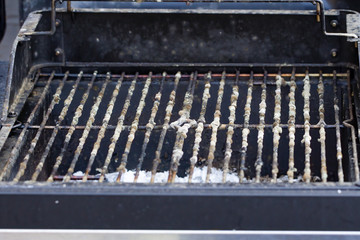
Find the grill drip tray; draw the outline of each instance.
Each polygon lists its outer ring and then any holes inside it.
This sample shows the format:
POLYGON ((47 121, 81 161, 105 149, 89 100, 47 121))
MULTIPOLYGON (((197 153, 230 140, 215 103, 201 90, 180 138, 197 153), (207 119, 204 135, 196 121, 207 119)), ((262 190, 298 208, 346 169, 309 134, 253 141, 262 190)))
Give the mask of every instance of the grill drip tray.
POLYGON ((70 181, 161 182, 209 182, 213 183, 286 182, 345 182, 357 180, 359 175, 354 127, 352 126, 351 71, 335 71, 329 67, 321 69, 299 71, 291 68, 265 72, 252 71, 135 73, 73 72, 40 71, 34 76, 35 86, 25 104, 16 124, 2 150, 0 158, 0 177, 2 181, 70 181))

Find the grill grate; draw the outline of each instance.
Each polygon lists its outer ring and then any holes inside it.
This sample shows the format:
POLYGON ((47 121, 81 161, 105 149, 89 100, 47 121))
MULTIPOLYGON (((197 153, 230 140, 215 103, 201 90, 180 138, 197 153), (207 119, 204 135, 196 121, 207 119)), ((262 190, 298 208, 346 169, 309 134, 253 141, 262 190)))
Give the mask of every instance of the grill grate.
POLYGON ((149 172, 148 182, 155 183, 158 172, 167 173, 167 183, 177 182, 177 177, 187 176, 186 181, 194 183, 194 169, 205 168, 203 182, 213 182, 212 176, 215 168, 223 170, 218 182, 227 183, 229 174, 238 176, 238 182, 285 182, 305 181, 340 182, 358 180, 358 165, 355 132, 352 122, 350 71, 339 73, 332 70, 316 72, 307 70, 301 73, 288 69, 282 72, 243 72, 201 73, 151 74, 100 74, 96 71, 92 73, 51 73, 39 72, 35 77, 36 85, 18 120, 22 122, 18 128, 14 128, 1 153, 0 181, 65 181, 80 180, 84 182, 92 180, 108 181, 107 172, 117 172, 115 182, 122 182, 127 169, 134 169, 134 182, 138 181, 142 169, 149 172))

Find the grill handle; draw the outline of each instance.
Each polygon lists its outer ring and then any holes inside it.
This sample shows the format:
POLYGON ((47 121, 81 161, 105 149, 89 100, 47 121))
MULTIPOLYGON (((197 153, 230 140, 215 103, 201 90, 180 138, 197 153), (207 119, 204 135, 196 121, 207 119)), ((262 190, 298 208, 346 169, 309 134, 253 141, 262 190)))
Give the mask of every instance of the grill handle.
MULTIPOLYGON (((331 33, 326 30, 325 11, 324 4, 322 0, 139 0, 139 2, 159 2, 157 1, 166 2, 176 2, 193 3, 208 2, 212 2, 243 3, 307 3, 305 2, 316 4, 317 21, 320 22, 323 33, 327 36, 344 37, 359 39, 358 34, 350 33, 331 33)), ((51 0, 51 29, 48 31, 30 32, 24 34, 26 35, 53 35, 56 30, 56 2, 63 3, 65 0, 51 0)), ((111 0, 114 2, 133 2, 133 0, 111 0)), ((67 10, 71 12, 71 1, 67 1, 67 10)), ((100 1, 98 0, 85 0, 88 1, 100 1)), ((83 0, 71 0, 74 1, 85 1, 83 0)))

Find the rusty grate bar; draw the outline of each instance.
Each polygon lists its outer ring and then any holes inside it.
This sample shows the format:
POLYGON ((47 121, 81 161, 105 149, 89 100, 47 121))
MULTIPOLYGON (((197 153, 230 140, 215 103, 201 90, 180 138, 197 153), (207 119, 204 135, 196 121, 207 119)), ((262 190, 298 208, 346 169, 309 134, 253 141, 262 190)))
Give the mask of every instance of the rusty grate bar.
POLYGON ((128 91, 127 97, 126 97, 124 105, 120 115, 118 118, 117 126, 111 139, 111 143, 109 146, 108 152, 103 166, 101 171, 101 175, 99 181, 99 183, 103 181, 107 172, 108 166, 109 165, 114 152, 116 143, 118 140, 123 129, 123 125, 125 118, 127 112, 130 105, 130 102, 133 95, 134 89, 135 91, 136 83, 138 78, 138 74, 136 74, 132 81, 131 85, 128 91))
POLYGON ((174 182, 182 156, 183 156, 183 148, 184 142, 187 137, 188 130, 192 127, 196 126, 196 121, 190 118, 190 113, 192 106, 193 102, 193 98, 195 87, 197 77, 197 73, 190 75, 190 82, 186 93, 184 99, 183 105, 183 109, 179 112, 180 118, 174 122, 170 124, 171 127, 177 130, 176 138, 175 143, 172 154, 171 163, 168 178, 168 182, 174 182))
MULTIPOLYGON (((43 102, 48 91, 51 83, 54 77, 54 72, 52 72, 52 73, 48 79, 45 87, 36 105, 32 111, 26 122, 24 127, 21 132, 16 142, 6 163, 0 174, 0 181, 1 181, 8 176, 10 170, 13 166, 15 162, 19 155, 21 149, 25 142, 25 135, 27 131, 28 126, 32 124, 36 114, 40 106, 43 102)), ((40 77, 39 76, 38 74, 36 78, 40 77)))
POLYGON ((231 158, 232 152, 232 146, 233 140, 232 140, 234 133, 234 126, 236 118, 236 111, 239 93, 239 89, 237 85, 239 78, 239 74, 237 74, 236 81, 232 89, 231 102, 230 106, 229 107, 230 113, 229 120, 229 124, 227 132, 226 145, 225 155, 224 160, 223 173, 222 182, 225 183, 226 181, 227 174, 229 170, 229 163, 231 158))
POLYGON ((253 89, 253 72, 251 72, 251 73, 248 85, 247 98, 245 106, 244 123, 244 128, 242 131, 242 137, 241 158, 240 169, 239 178, 239 182, 243 182, 245 175, 246 168, 245 166, 246 160, 246 156, 248 144, 248 136, 250 132, 249 127, 249 125, 251 110, 252 95, 253 89))
POLYGON ((342 151, 341 140, 340 125, 339 100, 337 96, 337 82, 336 71, 334 71, 333 81, 334 103, 335 120, 336 124, 336 141, 337 155, 336 153, 338 164, 338 178, 340 183, 343 183, 344 181, 344 174, 342 164, 343 156, 342 151))
POLYGON ((266 84, 267 76, 265 72, 264 77, 264 81, 262 85, 261 101, 259 105, 259 119, 260 123, 258 127, 258 136, 257 140, 258 146, 257 156, 255 164, 256 172, 256 177, 255 182, 258 183, 260 182, 261 171, 263 164, 262 156, 263 152, 264 136, 265 121, 265 117, 267 105, 266 101, 267 93, 266 84))
POLYGON ((158 167, 161 161, 160 155, 162 150, 165 137, 168 129, 170 125, 170 119, 172 115, 173 108, 175 104, 176 94, 179 82, 181 78, 181 72, 177 72, 175 76, 174 84, 174 88, 170 94, 169 99, 167 104, 163 127, 160 136, 158 145, 155 153, 155 157, 153 161, 153 164, 151 172, 151 178, 149 182, 154 183, 158 167))
POLYGON ((131 125, 131 128, 125 148, 124 153, 123 153, 120 165, 117 169, 119 173, 117 178, 117 182, 120 182, 122 174, 126 171, 125 170, 128 158, 133 141, 135 137, 135 134, 138 128, 139 120, 140 117, 142 113, 142 111, 145 106, 145 100, 147 96, 152 79, 151 80, 152 75, 151 71, 145 83, 144 87, 142 91, 142 95, 137 108, 135 117, 131 125))
POLYGON ((347 86, 347 90, 349 106, 349 112, 350 118, 346 120, 343 122, 344 126, 345 126, 351 130, 352 148, 351 164, 353 164, 354 169, 355 181, 356 182, 360 181, 359 169, 358 156, 357 152, 356 137, 355 128, 352 124, 353 120, 354 122, 354 117, 352 107, 352 105, 350 79, 350 73, 348 70, 347 81, 348 85, 347 86))
MULTIPOLYGON (((100 147, 101 142, 105 135, 106 129, 111 117, 113 113, 113 109, 119 93, 119 91, 123 81, 123 77, 120 77, 113 91, 111 99, 109 103, 104 117, 102 122, 102 126, 99 131, 96 142, 94 143, 93 148, 91 152, 87 167, 84 175, 82 181, 85 182, 87 181, 87 178, 91 170, 94 161, 100 147)), ((107 80, 111 78, 110 72, 107 77, 107 80)))
POLYGON ((325 125, 326 125, 325 121, 325 117, 324 96, 324 86, 322 74, 320 71, 319 84, 318 84, 319 104, 319 113, 320 119, 319 123, 320 127, 319 134, 320 132, 320 137, 319 141, 321 145, 321 177, 323 183, 327 182, 328 175, 327 175, 326 154, 326 136, 325 125))
POLYGON ((284 81, 285 80, 281 77, 281 73, 280 72, 276 79, 275 102, 274 118, 273 133, 273 153, 272 174, 272 180, 273 182, 277 182, 277 178, 279 170, 278 167, 278 153, 280 137, 282 132, 282 128, 280 127, 281 117, 281 88, 284 81))
POLYGON ((295 167, 294 157, 295 149, 295 140, 296 126, 295 128, 296 110, 295 93, 296 89, 295 74, 295 69, 293 69, 293 73, 290 80, 290 84, 289 103, 289 122, 288 120, 289 128, 288 126, 289 132, 289 167, 287 173, 289 180, 290 183, 293 183, 294 178, 294 174, 297 170, 295 167))
MULTIPOLYGON (((264 73, 240 73, 239 76, 240 77, 250 78, 250 76, 262 78, 264 77, 264 73)), ((325 78, 334 77, 334 74, 339 78, 343 78, 347 77, 347 73, 323 73, 322 76, 325 78)), ((147 78, 148 74, 142 74, 136 73, 138 74, 124 74, 124 78, 128 79, 129 78, 133 79, 136 75, 139 78, 147 78)), ((198 78, 202 78, 205 82, 209 73, 198 73, 198 78)), ((304 78, 306 75, 306 73, 297 73, 293 76, 296 78, 304 78)), ((308 73, 310 78, 319 78, 320 73, 308 73)), ((226 73, 226 78, 236 78, 237 74, 235 73, 226 73)), ((283 78, 291 77, 294 75, 291 73, 280 73, 283 78)), ((267 73, 268 78, 275 78, 279 73, 267 73)), ((222 77, 222 73, 211 73, 212 77, 215 78, 222 77)), ((166 79, 167 80, 174 78, 176 74, 167 74, 166 79)), ((48 77, 52 74, 44 73, 40 73, 39 77, 48 77)), ((157 78, 161 79, 164 77, 161 75, 153 75, 152 79, 157 79, 157 78)), ((99 73, 97 78, 105 78, 106 74, 99 73)), ((181 74, 182 78, 189 78, 191 74, 181 74)), ((116 74, 112 74, 113 78, 118 79, 122 75, 116 74)), ((61 73, 55 73, 54 76, 57 77, 61 77, 65 74, 61 73)), ((93 74, 88 74, 84 73, 83 77, 91 78, 93 74)), ((77 77, 78 74, 69 73, 69 77, 77 77)), ((276 81, 272 81, 268 80, 267 83, 271 85, 272 83, 274 86, 276 81)), ((254 83, 262 83, 262 81, 254 81, 254 83)), ((241 82, 238 83, 241 84, 241 82)))
POLYGON ((203 78, 206 78, 206 82, 204 88, 202 99, 202 105, 200 114, 195 132, 195 137, 193 149, 192 156, 190 159, 190 163, 189 176, 188 182, 191 183, 192 181, 195 165, 197 163, 200 146, 200 144, 202 140, 202 135, 204 128, 205 121, 205 117, 208 101, 210 97, 210 93, 211 83, 210 85, 211 77, 211 72, 210 72, 203 78))
MULTIPOLYGON (((38 125, 31 125, 26 129, 31 130, 37 130, 42 126, 38 125)), ((226 130, 231 125, 227 124, 220 124, 219 129, 220 130, 226 130)), ((233 128, 236 129, 241 128, 241 129, 245 127, 245 125, 243 124, 232 124, 233 128)), ((328 124, 323 127, 326 129, 336 128, 336 124, 328 124)), ((147 129, 146 125, 140 125, 139 127, 138 125, 138 130, 144 131, 148 130, 147 129)), ((154 126, 153 130, 162 130, 164 126, 165 125, 158 125, 154 126)), ((320 129, 321 127, 322 126, 316 124, 312 124, 311 126, 310 124, 311 129, 320 129)), ((250 129, 257 129, 258 125, 259 124, 249 124, 248 127, 250 129)), ((67 130, 71 128, 71 126, 59 126, 58 129, 61 130, 67 130)), ((89 129, 99 130, 102 127, 97 125, 92 125, 89 129)), ((204 129, 211 129, 211 124, 206 123, 202 125, 204 129)), ((294 127, 298 129, 303 129, 305 125, 301 124, 295 124, 294 127)), ((130 131, 131 129, 131 125, 123 125, 122 129, 130 131)), ((116 126, 112 125, 108 125, 106 130, 112 130, 116 129, 116 126)), ((76 126, 75 129, 78 130, 82 130, 86 129, 86 126, 76 126)), ((44 129, 48 129, 50 130, 56 128, 56 126, 44 126, 44 129)), ((288 124, 279 124, 279 127, 284 128, 288 128, 288 124)), ((264 127, 267 128, 273 128, 273 124, 265 124, 264 127)), ((20 123, 19 124, 19 125, 15 127, 21 129, 25 126, 20 123)), ((193 126, 189 128, 192 129, 197 129, 197 126, 193 126)), ((338 123, 340 128, 344 127, 343 124, 338 123)))
POLYGON ((305 183, 309 183, 311 179, 310 156, 311 158, 311 144, 310 125, 311 127, 310 120, 310 99, 311 93, 310 95, 311 88, 310 79, 308 74, 307 73, 303 81, 304 85, 302 94, 304 99, 304 121, 305 131, 302 142, 305 144, 305 163, 304 176, 303 176, 305 183))
POLYGON ((211 138, 210 142, 209 153, 207 159, 207 169, 206 180, 207 184, 210 180, 210 177, 212 165, 213 163, 217 140, 217 135, 218 129, 220 125, 221 107, 222 102, 223 98, 224 90, 226 75, 225 70, 222 75, 218 91, 216 106, 216 107, 214 115, 214 119, 212 123, 211 122, 212 130, 211 138))

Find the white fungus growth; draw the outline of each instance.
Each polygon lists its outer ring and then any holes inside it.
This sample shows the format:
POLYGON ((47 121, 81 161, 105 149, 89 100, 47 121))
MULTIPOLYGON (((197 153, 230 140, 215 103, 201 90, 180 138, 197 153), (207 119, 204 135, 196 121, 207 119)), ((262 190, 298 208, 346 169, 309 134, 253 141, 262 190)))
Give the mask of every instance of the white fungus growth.
POLYGON ((258 145, 257 158, 255 163, 256 177, 256 182, 259 183, 260 181, 261 171, 263 164, 262 156, 263 148, 264 136, 265 120, 266 106, 267 108, 266 101, 266 84, 265 81, 262 85, 262 88, 261 101, 259 105, 259 119, 260 123, 258 127, 258 136, 257 141, 258 145))
POLYGON ((122 131, 125 118, 125 116, 130 105, 131 98, 135 89, 137 78, 137 76, 135 76, 132 82, 128 91, 128 93, 120 115, 118 118, 117 126, 116 127, 113 135, 110 141, 111 141, 110 145, 109 146, 107 156, 106 156, 104 164, 102 168, 101 175, 99 181, 101 182, 104 180, 105 174, 107 171, 108 165, 109 165, 114 152, 116 143, 118 140, 122 131))
POLYGON ((289 168, 287 172, 288 180, 289 178, 289 183, 293 183, 294 179, 294 172, 296 172, 297 171, 295 167, 294 157, 295 143, 295 134, 296 130, 295 126, 296 112, 295 95, 296 87, 295 76, 292 76, 290 82, 289 104, 289 116, 288 127, 289 135, 288 133, 289 139, 289 168))
POLYGON ((152 79, 151 78, 151 73, 150 73, 148 78, 146 79, 144 87, 142 90, 142 94, 138 107, 137 106, 135 117, 131 125, 130 134, 129 132, 127 143, 126 143, 124 152, 122 156, 120 165, 117 170, 118 172, 119 170, 119 177, 117 178, 121 178, 121 174, 125 171, 125 168, 127 163, 128 155, 129 155, 132 144, 135 137, 135 134, 138 128, 139 120, 146 103, 145 102, 152 79))
POLYGON ((197 122, 190 118, 190 112, 192 107, 193 101, 193 93, 195 86, 194 76, 192 73, 189 88, 185 95, 183 106, 182 110, 179 112, 180 118, 176 121, 170 124, 171 128, 177 129, 177 133, 175 143, 172 154, 171 163, 171 168, 169 174, 168 181, 172 183, 175 179, 178 167, 180 163, 180 159, 182 158, 183 154, 183 148, 184 142, 187 137, 188 130, 191 128, 196 126, 197 122))
POLYGON ((236 117, 236 110, 239 93, 238 88, 238 86, 234 85, 231 97, 231 103, 229 107, 230 112, 229 121, 229 125, 227 133, 225 154, 223 172, 223 182, 226 182, 226 179, 229 168, 229 164, 231 157, 232 153, 232 149, 231 147, 233 142, 232 137, 233 139, 234 129, 234 125, 236 117))
POLYGON ((322 74, 320 74, 318 86, 319 102, 319 111, 320 121, 319 123, 320 127, 319 134, 320 132, 320 137, 318 141, 320 142, 321 146, 321 176, 322 182, 327 182, 327 177, 328 177, 327 173, 326 158, 326 147, 325 143, 326 139, 325 124, 326 126, 325 119, 325 115, 324 117, 325 112, 324 103, 324 86, 322 74))
POLYGON ((249 127, 249 123, 251 111, 252 94, 253 88, 253 75, 251 75, 248 85, 247 97, 245 106, 244 111, 245 109, 244 118, 244 128, 242 131, 242 139, 241 158, 241 162, 239 178, 240 182, 242 182, 245 177, 245 173, 244 171, 245 167, 246 155, 248 144, 248 136, 250 132, 249 127))
POLYGON ((308 73, 307 73, 303 81, 304 85, 302 94, 304 99, 304 125, 305 131, 304 136, 302 141, 305 145, 305 166, 303 178, 306 183, 309 183, 311 179, 310 159, 311 153, 311 143, 310 126, 311 128, 310 119, 310 96, 311 96, 310 92, 311 88, 310 79, 308 73))
POLYGON ((282 132, 282 128, 280 127, 281 115, 281 88, 283 80, 281 76, 282 75, 277 75, 276 78, 275 102, 274 116, 273 135, 273 155, 272 174, 273 182, 277 182, 277 175, 279 171, 278 166, 278 150, 279 146, 280 136, 282 132))
POLYGON ((212 167, 212 163, 215 157, 215 153, 217 140, 217 132, 220 125, 221 109, 221 105, 223 97, 225 82, 225 77, 226 73, 224 72, 223 72, 218 91, 217 101, 216 105, 216 109, 214 115, 214 119, 211 124, 212 130, 209 151, 207 159, 208 167, 207 171, 208 170, 206 179, 206 183, 210 181, 210 176, 212 167))

